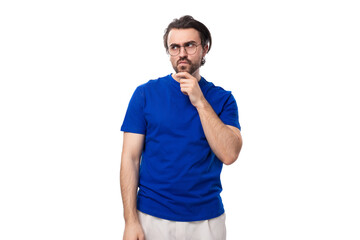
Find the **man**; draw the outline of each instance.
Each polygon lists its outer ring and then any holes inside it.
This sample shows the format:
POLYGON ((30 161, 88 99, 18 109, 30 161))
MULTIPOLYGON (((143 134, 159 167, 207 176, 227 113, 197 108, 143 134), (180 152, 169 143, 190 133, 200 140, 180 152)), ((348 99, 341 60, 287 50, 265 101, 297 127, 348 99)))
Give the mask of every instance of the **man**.
POLYGON ((205 25, 189 16, 185 16, 170 23, 164 35, 164 44, 175 73, 147 82, 136 89, 130 101, 121 130, 124 131, 120 178, 125 220, 124 240, 135 240, 139 239, 154 240, 187 239, 222 240, 226 238, 224 207, 220 195, 222 190, 220 175, 223 164, 230 165, 237 159, 242 146, 237 106, 234 98, 231 93, 205 80, 200 74, 200 68, 205 62, 205 56, 211 47, 211 35, 205 25))

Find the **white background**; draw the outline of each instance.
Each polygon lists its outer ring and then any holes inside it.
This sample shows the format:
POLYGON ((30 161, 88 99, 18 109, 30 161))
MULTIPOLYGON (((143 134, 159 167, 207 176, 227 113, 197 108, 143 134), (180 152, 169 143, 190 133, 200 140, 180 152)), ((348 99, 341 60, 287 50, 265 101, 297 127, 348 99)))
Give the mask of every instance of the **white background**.
POLYGON ((360 180, 359 127, 360 33, 360 9, 355 1, 322 1, 318 0, 288 1, 205 1, 100 1, 71 0, 55 1, 5 1, 0 2, 0 195, 0 239, 121 239, 124 226, 119 181, 119 174, 122 134, 119 130, 131 96, 137 85, 173 72, 163 46, 162 37, 165 28, 173 19, 189 13, 207 25, 213 35, 213 46, 200 73, 208 80, 233 92, 238 104, 244 144, 238 162, 224 168, 222 175, 223 189, 222 195, 227 214, 227 227, 229 240, 360 239, 360 180))

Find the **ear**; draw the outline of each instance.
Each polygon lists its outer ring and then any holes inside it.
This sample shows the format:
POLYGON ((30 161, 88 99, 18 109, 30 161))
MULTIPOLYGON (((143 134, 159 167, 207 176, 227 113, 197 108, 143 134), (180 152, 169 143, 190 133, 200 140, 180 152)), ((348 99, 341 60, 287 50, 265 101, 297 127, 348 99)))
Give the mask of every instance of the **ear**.
POLYGON ((203 49, 203 56, 201 57, 205 57, 206 53, 207 54, 209 47, 209 45, 206 45, 203 49))

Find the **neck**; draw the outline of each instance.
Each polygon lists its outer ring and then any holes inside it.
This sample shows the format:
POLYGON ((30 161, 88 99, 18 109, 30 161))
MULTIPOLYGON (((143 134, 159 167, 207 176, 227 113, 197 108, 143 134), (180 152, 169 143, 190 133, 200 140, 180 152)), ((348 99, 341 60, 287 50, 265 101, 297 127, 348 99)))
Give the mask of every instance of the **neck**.
POLYGON ((199 69, 193 73, 192 76, 195 77, 199 82, 201 78, 199 71, 199 69))

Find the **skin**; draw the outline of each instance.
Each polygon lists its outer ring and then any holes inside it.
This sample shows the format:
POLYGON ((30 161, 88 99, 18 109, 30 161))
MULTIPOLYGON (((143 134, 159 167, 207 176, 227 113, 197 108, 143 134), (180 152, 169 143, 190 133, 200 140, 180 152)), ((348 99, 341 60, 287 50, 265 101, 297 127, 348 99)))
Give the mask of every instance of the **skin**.
POLYGON ((125 132, 123 140, 123 145, 121 161, 120 177, 120 181, 123 204, 124 210, 125 228, 123 238, 125 240, 145 240, 144 233, 139 221, 136 207, 137 191, 138 185, 139 171, 140 159, 145 137, 143 134, 137 134, 125 132))
MULTIPOLYGON (((207 54, 208 46, 202 47, 199 32, 191 28, 189 29, 172 29, 169 34, 168 39, 168 46, 175 44, 181 46, 189 42, 195 42, 199 45, 195 54, 189 56, 183 47, 180 48, 180 53, 176 56, 170 56, 170 61, 176 73, 172 74, 173 78, 180 83, 181 92, 188 96, 193 106, 197 109, 206 138, 213 152, 224 164, 229 165, 236 161, 240 152, 242 145, 242 137, 239 129, 230 125, 226 125, 222 122, 204 96, 198 83, 201 78, 200 71, 201 59, 207 54)), ((120 174, 120 181, 124 210, 125 227, 123 240, 141 240, 145 239, 143 230, 139 221, 136 208, 136 203, 140 160, 144 142, 145 135, 124 132, 123 145, 120 174)))
MULTIPOLYGON (((180 46, 184 46, 184 44, 190 42, 194 42, 198 45, 196 53, 192 55, 187 54, 187 53, 183 47, 181 48, 179 53, 177 56, 173 56, 169 55, 170 57, 170 61, 176 73, 183 72, 187 72, 197 79, 198 81, 201 79, 200 72, 201 59, 205 56, 208 50, 208 46, 206 44, 205 48, 202 48, 201 43, 200 36, 198 31, 192 28, 188 29, 173 29, 169 32, 168 39, 168 46, 175 44, 180 46)), ((175 74, 172 75, 176 81, 180 82, 180 78, 175 74)))

